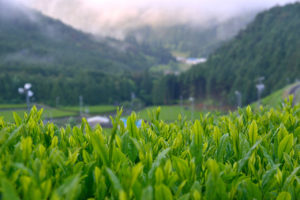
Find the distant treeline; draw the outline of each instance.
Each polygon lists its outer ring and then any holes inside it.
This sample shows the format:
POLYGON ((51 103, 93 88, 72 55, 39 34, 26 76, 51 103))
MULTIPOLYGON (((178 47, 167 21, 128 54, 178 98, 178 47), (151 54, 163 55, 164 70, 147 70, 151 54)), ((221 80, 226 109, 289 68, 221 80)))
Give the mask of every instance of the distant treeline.
POLYGON ((256 86, 260 77, 264 77, 265 89, 263 95, 267 95, 300 78, 300 2, 282 7, 276 7, 269 10, 258 15, 253 22, 246 29, 242 31, 232 40, 225 44, 209 57, 207 63, 194 66, 191 70, 179 76, 174 76, 170 75, 162 78, 158 83, 161 93, 159 103, 169 103, 177 99, 182 95, 185 98, 192 96, 199 98, 205 98, 210 97, 231 104, 235 103, 235 90, 240 91, 243 96, 243 103, 249 103, 257 99, 257 91, 256 86))
POLYGON ((18 94, 18 87, 22 87, 24 83, 28 82, 32 83, 35 101, 50 104, 55 104, 58 96, 60 104, 78 104, 78 96, 83 95, 86 104, 96 104, 120 102, 131 99, 131 93, 137 93, 144 90, 139 89, 138 77, 146 70, 155 65, 166 64, 175 59, 168 50, 161 45, 149 45, 145 43, 137 43, 129 38, 125 41, 122 41, 110 38, 96 38, 93 36, 74 29, 57 20, 52 19, 28 8, 17 7, 6 2, 0 1, 0 103, 10 103, 23 101, 24 97, 18 94))
POLYGON ((151 45, 155 44, 158 45, 162 45, 172 51, 177 52, 181 52, 192 57, 206 57, 212 53, 226 41, 233 38, 241 29, 245 28, 247 24, 253 20, 255 13, 249 12, 251 13, 245 13, 238 16, 222 22, 212 21, 206 25, 193 25, 188 23, 182 24, 178 24, 166 26, 155 27, 147 26, 141 26, 134 28, 127 33, 127 38, 131 38, 136 37, 140 41, 142 41, 151 45))
POLYGON ((60 104, 78 104, 78 97, 82 95, 86 104, 120 103, 131 100, 132 93, 146 104, 170 104, 176 102, 180 97, 187 98, 191 96, 198 98, 213 98, 226 103, 233 104, 235 99, 234 91, 239 90, 243 96, 243 103, 249 103, 257 99, 257 91, 255 87, 259 78, 264 77, 263 83, 267 86, 263 95, 269 94, 300 77, 300 3, 295 3, 282 7, 276 7, 257 16, 254 21, 244 30, 239 33, 233 40, 229 41, 211 55, 206 63, 195 66, 185 73, 178 75, 166 75, 149 73, 149 67, 156 63, 166 63, 173 59, 169 52, 160 45, 137 44, 135 39, 128 37, 125 43, 107 38, 104 43, 95 43, 85 35, 70 29, 65 30, 63 25, 51 20, 45 24, 59 27, 60 32, 64 37, 64 42, 52 42, 48 44, 49 37, 30 31, 34 30, 31 23, 27 24, 23 22, 14 26, 10 23, 0 23, 0 102, 21 102, 23 97, 16 90, 26 82, 32 82, 35 95, 35 101, 51 104, 55 104, 58 96, 60 104), (18 54, 14 53, 18 48, 25 49, 18 54), (117 50, 110 45, 117 45, 117 50))

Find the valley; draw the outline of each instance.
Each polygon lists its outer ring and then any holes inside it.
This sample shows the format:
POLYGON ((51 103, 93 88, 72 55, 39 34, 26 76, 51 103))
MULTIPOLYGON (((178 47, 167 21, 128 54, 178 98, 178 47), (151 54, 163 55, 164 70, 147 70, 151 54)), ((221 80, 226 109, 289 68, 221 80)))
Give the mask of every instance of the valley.
POLYGON ((215 1, 143 0, 139 1, 105 0, 98 1, 90 0, 0 0, 0 200, 57 200, 61 199, 74 200, 80 199, 97 200, 119 199, 124 200, 244 200, 248 199, 265 200, 299 200, 300 193, 300 2, 287 0, 258 1, 215 1))

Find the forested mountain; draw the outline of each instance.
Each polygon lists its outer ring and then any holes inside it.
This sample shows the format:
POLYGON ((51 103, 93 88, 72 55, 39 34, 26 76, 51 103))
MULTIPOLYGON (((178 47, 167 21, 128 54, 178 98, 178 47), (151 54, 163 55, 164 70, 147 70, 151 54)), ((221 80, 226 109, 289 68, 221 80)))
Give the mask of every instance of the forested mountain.
MULTIPOLYGON (((148 41, 140 38, 140 31, 126 37, 124 41, 108 38, 96 39, 91 35, 76 30, 56 20, 47 17, 30 9, 4 5, 0 0, 0 102, 19 102, 23 99, 16 90, 26 82, 32 82, 36 101, 53 104, 58 96, 61 104, 78 104, 78 96, 83 95, 86 104, 112 103, 130 100, 132 91, 139 98, 147 104, 171 103, 183 96, 185 98, 192 96, 199 98, 214 98, 227 103, 234 103, 236 89, 243 94, 243 103, 248 103, 257 99, 257 91, 255 87, 259 78, 264 77, 265 88, 263 95, 267 95, 300 77, 300 2, 280 7, 275 7, 256 16, 255 20, 230 41, 224 42, 220 48, 210 55, 206 63, 195 66, 190 70, 178 76, 172 75, 163 76, 150 73, 146 71, 153 65, 161 63, 167 63, 174 59, 165 47, 172 43, 172 39, 183 35, 187 35, 178 46, 183 48, 185 42, 195 39, 194 46, 205 46, 199 38, 214 37, 215 30, 197 35, 197 31, 188 32, 185 26, 174 28, 174 35, 170 34, 169 39, 164 44, 161 39, 156 40, 151 35, 153 30, 149 30, 148 41)), ((176 51, 186 51, 173 43, 176 47, 170 49, 176 51)), ((195 56, 204 55, 201 50, 195 56)), ((210 50, 208 43, 206 56, 210 50)), ((192 47, 185 47, 195 52, 192 47)), ((141 32, 147 33, 147 28, 141 32)))
POLYGON ((32 82, 34 87, 36 100, 41 102, 54 102, 56 97, 60 97, 62 103, 77 103, 79 94, 88 97, 85 103, 106 103, 113 101, 121 101, 130 98, 130 94, 135 86, 131 78, 130 73, 143 71, 154 65, 166 63, 174 59, 171 55, 168 50, 160 46, 151 47, 145 44, 135 44, 131 42, 125 42, 110 38, 97 39, 90 35, 77 30, 57 20, 47 17, 36 11, 26 8, 6 3, 0 0, 0 101, 5 102, 20 101, 20 96, 17 92, 17 88, 21 86, 26 82, 32 82))
POLYGON ((165 60, 172 59, 163 48, 150 51, 145 47, 123 42, 108 38, 96 42, 92 36, 74 29, 64 24, 59 21, 45 16, 33 10, 26 8, 22 8, 0 2, 0 37, 1 41, 0 50, 0 54, 2 62, 20 61, 32 64, 37 64, 54 65, 57 67, 80 67, 84 66, 90 68, 102 69, 108 72, 112 72, 128 70, 143 70, 152 65, 163 60, 160 56, 161 52, 164 51, 165 60))
MULTIPOLYGON (((181 86, 180 92, 168 89, 174 86, 165 87, 168 93, 166 95, 168 100, 179 98, 178 95, 204 97, 208 96, 233 103, 235 100, 235 91, 237 90, 241 92, 243 96, 243 102, 248 103, 257 99, 257 94, 256 85, 260 77, 264 77, 265 89, 263 95, 267 95, 289 83, 293 82, 300 77, 300 3, 295 3, 280 7, 275 7, 267 11, 258 14, 253 22, 246 29, 242 31, 232 40, 228 42, 211 55, 206 63, 194 66, 191 70, 179 77, 175 83, 181 86)), ((170 76, 164 79, 170 80, 170 76)), ((167 81, 162 80, 161 84, 167 81)), ((174 81, 170 82, 174 85, 174 81)))
POLYGON ((226 41, 233 38, 241 29, 245 28, 248 23, 255 17, 255 12, 249 12, 249 13, 235 17, 225 21, 219 22, 216 20, 212 20, 211 22, 204 25, 190 24, 189 23, 181 24, 158 26, 154 27, 148 26, 143 26, 134 28, 128 32, 126 39, 130 40, 134 37, 138 42, 142 42, 150 44, 162 45, 172 51, 181 52, 189 56, 194 57, 206 57, 215 50, 219 47, 226 41))

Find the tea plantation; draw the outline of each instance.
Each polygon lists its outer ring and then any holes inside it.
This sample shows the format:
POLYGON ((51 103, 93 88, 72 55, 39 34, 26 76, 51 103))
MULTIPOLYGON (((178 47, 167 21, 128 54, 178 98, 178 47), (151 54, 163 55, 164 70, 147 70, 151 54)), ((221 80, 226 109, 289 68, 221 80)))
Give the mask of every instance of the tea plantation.
POLYGON ((224 116, 208 114, 202 115, 198 121, 185 121, 179 116, 177 121, 169 123, 159 120, 159 108, 152 115, 151 119, 147 123, 143 122, 141 128, 137 128, 135 124, 136 117, 134 113, 128 118, 126 129, 121 119, 121 110, 113 121, 113 127, 109 135, 99 126, 92 130, 84 119, 80 127, 69 127, 62 128, 50 123, 44 125, 41 119, 42 110, 32 109, 30 114, 22 118, 14 114, 15 123, 9 123, 0 119, 0 199, 8 200, 21 199, 134 199, 148 200, 157 199, 180 199, 184 200, 193 199, 262 199, 297 200, 300 196, 300 142, 300 105, 293 107, 289 101, 285 101, 285 105, 279 109, 266 109, 262 108, 257 112, 253 112, 250 107, 224 116))

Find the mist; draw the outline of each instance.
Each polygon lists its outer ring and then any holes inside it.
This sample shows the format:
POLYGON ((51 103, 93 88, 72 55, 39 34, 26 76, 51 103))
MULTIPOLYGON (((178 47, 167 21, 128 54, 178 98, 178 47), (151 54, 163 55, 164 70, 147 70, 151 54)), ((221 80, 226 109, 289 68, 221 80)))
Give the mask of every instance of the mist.
POLYGON ((6 62, 21 62, 29 64, 45 64, 54 63, 55 60, 54 57, 50 56, 42 55, 38 55, 33 52, 29 49, 24 49, 13 53, 7 54, 4 56, 3 61, 6 62))
POLYGON ((199 26, 206 26, 212 23, 219 23, 235 17, 249 13, 258 12, 276 5, 283 5, 292 2, 296 0, 249 0, 227 0, 223 1, 215 0, 187 0, 183 1, 177 0, 145 0, 141 1, 137 0, 52 0, 12 0, 17 4, 22 4, 35 9, 49 16, 60 20, 78 29, 95 34, 104 36, 108 35, 120 38, 129 30, 138 26, 148 25, 153 26, 172 26, 172 25, 188 23, 199 26))

